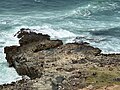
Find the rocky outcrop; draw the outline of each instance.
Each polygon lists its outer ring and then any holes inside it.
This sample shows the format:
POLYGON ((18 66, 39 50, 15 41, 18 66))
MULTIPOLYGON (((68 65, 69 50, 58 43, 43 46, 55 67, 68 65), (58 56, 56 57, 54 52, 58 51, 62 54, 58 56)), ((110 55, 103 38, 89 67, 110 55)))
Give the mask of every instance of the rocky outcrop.
POLYGON ((23 29, 19 29, 21 30, 16 33, 16 34, 18 38, 20 38, 19 42, 20 46, 28 44, 32 42, 40 41, 45 40, 50 40, 50 36, 48 35, 43 35, 42 33, 38 33, 38 34, 34 32, 30 32, 32 31, 30 29, 26 29, 22 28, 23 29))
POLYGON ((72 43, 64 44, 63 46, 63 42, 60 40, 50 40, 50 36, 48 35, 44 35, 40 33, 31 32, 29 29, 20 29, 22 30, 17 33, 17 37, 21 39, 19 40, 20 46, 9 46, 5 47, 4 51, 6 54, 6 58, 10 66, 15 68, 18 74, 23 76, 26 75, 31 78, 30 79, 18 81, 9 85, 6 85, 0 86, 0 90, 26 90, 24 89, 31 90, 79 90, 82 88, 89 87, 87 86, 92 85, 95 90, 96 87, 100 87, 105 85, 114 84, 120 84, 119 79, 115 79, 120 77, 120 55, 118 54, 101 54, 101 50, 97 48, 95 48, 91 46, 87 43, 72 43))

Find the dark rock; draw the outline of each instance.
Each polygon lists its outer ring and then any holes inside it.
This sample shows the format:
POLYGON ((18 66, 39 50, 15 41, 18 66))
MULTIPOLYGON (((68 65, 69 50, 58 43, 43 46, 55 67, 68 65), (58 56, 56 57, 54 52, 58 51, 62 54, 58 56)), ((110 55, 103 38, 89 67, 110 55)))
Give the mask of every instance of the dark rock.
POLYGON ((114 81, 119 82, 120 82, 120 78, 115 78, 114 81))
POLYGON ((46 34, 46 35, 41 34, 43 33, 38 33, 38 34, 34 32, 32 32, 28 29, 26 29, 22 28, 17 34, 18 34, 17 37, 20 38, 19 42, 21 46, 24 45, 34 42, 39 41, 46 40, 50 40, 50 36, 46 34), (29 31, 29 32, 28 33, 28 31, 29 31))

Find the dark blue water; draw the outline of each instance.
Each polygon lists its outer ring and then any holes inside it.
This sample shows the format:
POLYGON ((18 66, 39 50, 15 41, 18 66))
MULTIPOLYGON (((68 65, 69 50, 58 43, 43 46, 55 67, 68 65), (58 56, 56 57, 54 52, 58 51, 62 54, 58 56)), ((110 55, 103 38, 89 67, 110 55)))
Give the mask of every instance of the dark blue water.
POLYGON ((17 32, 20 28, 24 28, 38 29, 35 31, 49 34, 52 38, 58 38, 64 40, 65 43, 70 42, 74 42, 75 37, 79 36, 80 37, 85 37, 81 39, 76 40, 78 41, 82 41, 81 40, 88 42, 95 47, 98 47, 103 50, 103 53, 107 53, 116 52, 114 53, 120 52, 120 0, 0 0, 0 69, 0 84, 5 83, 7 83, 15 80, 20 79, 19 77, 13 68, 8 68, 8 66, 6 60, 4 59, 5 55, 3 53, 3 48, 8 45, 18 44, 18 40, 17 39, 13 37, 13 34, 17 32))

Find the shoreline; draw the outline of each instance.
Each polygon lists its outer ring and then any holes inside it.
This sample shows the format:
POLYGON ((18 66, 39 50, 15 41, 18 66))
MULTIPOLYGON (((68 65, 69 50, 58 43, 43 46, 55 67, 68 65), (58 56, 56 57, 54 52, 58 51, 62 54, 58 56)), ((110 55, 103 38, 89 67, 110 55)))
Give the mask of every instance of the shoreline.
POLYGON ((95 48, 91 46, 87 43, 86 42, 80 43, 69 43, 65 44, 60 40, 51 40, 49 35, 44 35, 41 33, 30 32, 26 32, 26 29, 21 29, 21 30, 17 35, 18 38, 20 38, 19 42, 20 46, 8 46, 4 48, 4 52, 6 53, 6 57, 7 61, 8 62, 10 67, 14 67, 16 70, 18 74, 23 76, 23 78, 25 74, 31 78, 29 79, 25 77, 24 80, 13 82, 15 83, 9 84, 4 84, 3 87, 0 85, 1 90, 7 89, 10 90, 12 89, 15 90, 19 88, 22 90, 24 90, 24 88, 27 88, 31 90, 59 90, 57 89, 64 90, 77 90, 82 88, 86 88, 90 85, 92 85, 92 88, 96 89, 98 87, 102 87, 104 86, 113 84, 120 85, 120 76, 119 78, 120 72, 119 68, 120 66, 120 54, 102 54, 100 49, 99 48, 95 48), (44 83, 44 85, 41 84, 44 83), (110 72, 115 72, 113 73, 110 72))

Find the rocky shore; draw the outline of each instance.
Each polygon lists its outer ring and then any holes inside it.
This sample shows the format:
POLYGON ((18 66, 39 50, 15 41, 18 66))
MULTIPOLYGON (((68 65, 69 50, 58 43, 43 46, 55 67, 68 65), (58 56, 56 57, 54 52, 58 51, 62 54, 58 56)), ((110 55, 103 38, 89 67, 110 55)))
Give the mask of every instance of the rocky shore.
POLYGON ((16 34, 19 39, 20 39, 19 42, 20 46, 8 46, 4 48, 4 51, 6 55, 6 59, 9 64, 10 67, 14 67, 16 69, 17 73, 23 77, 23 80, 18 81, 10 84, 5 84, 0 86, 0 90, 109 90, 120 90, 120 54, 102 54, 100 49, 99 48, 95 48, 91 46, 87 43, 69 43, 65 44, 60 40, 51 40, 49 35, 43 35, 42 33, 38 33, 32 32, 28 29, 22 29, 16 34))

